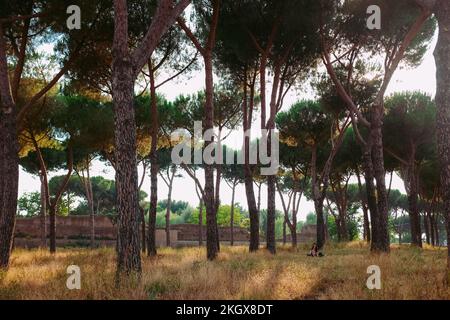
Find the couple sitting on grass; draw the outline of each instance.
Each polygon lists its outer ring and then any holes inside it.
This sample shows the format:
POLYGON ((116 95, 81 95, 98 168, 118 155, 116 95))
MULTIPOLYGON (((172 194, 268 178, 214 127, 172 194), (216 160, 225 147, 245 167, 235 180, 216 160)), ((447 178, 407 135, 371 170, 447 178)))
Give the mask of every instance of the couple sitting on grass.
POLYGON ((313 245, 310 251, 307 255, 307 256, 316 257, 322 257, 324 256, 323 253, 318 250, 318 247, 316 243, 313 243, 313 245))

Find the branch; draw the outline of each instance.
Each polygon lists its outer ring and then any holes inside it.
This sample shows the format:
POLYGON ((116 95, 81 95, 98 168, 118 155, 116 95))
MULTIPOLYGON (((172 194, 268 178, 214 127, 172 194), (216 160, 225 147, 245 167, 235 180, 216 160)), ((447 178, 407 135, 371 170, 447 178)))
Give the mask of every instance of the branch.
POLYGON ((188 38, 189 38, 196 48, 199 53, 203 56, 205 56, 206 52, 206 50, 201 44, 197 38, 186 24, 184 20, 182 18, 178 18, 177 21, 177 22, 180 27, 185 33, 188 38))
POLYGON ((190 3, 190 0, 180 0, 180 2, 173 7, 173 0, 159 0, 157 9, 150 26, 144 38, 139 46, 131 53, 134 75, 137 76, 147 62, 153 52, 158 45, 162 36, 165 34, 190 3))
POLYGON ((191 67, 192 65, 196 60, 198 55, 198 51, 197 51, 194 57, 184 68, 174 75, 163 81, 159 84, 155 86, 155 89, 157 89, 167 83, 171 81, 179 76, 191 67))

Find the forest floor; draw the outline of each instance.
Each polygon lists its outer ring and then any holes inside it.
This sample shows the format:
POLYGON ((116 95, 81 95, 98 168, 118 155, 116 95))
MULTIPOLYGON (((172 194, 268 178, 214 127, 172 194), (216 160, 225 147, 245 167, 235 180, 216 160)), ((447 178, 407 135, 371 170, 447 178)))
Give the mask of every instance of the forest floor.
POLYGON ((123 284, 119 290, 115 286, 115 254, 113 249, 62 249, 54 256, 43 250, 29 250, 19 249, 14 251, 10 269, 0 275, 0 299, 273 299, 450 299, 450 290, 445 284, 446 248, 426 248, 422 251, 408 246, 393 246, 390 255, 371 255, 367 245, 361 241, 343 244, 329 245, 325 251, 325 258, 306 257, 307 247, 301 246, 295 250, 287 246, 279 246, 277 256, 272 256, 263 249, 256 253, 249 254, 246 247, 231 247, 223 245, 219 258, 215 262, 205 261, 205 248, 160 249, 157 258, 150 259, 143 254, 143 270, 142 281, 138 284, 123 284), (81 290, 67 290, 66 283, 69 276, 66 272, 68 265, 78 265, 81 271, 81 290), (372 264, 381 268, 381 290, 369 290, 365 284, 369 276, 367 269, 372 264))

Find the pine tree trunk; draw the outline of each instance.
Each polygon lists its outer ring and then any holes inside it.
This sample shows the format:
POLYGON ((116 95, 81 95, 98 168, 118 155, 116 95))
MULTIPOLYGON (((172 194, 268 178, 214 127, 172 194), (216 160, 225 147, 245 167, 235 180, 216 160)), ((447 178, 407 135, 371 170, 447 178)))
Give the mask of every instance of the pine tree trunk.
POLYGON ((423 222, 424 220, 425 237, 426 242, 429 246, 431 243, 430 231, 429 218, 429 214, 426 212, 425 211, 423 222))
POLYGON ((173 179, 175 174, 173 171, 170 181, 168 193, 168 198, 166 212, 166 217, 165 215, 166 223, 165 229, 166 233, 166 246, 169 247, 171 246, 170 237, 170 221, 171 207, 172 197, 173 179))
MULTIPOLYGON (((255 198, 253 180, 250 167, 247 163, 244 166, 244 182, 246 193, 247 204, 249 209, 250 227, 250 237, 249 252, 256 252, 259 248, 259 227, 260 229, 259 220, 259 210, 258 210, 255 198)), ((247 147, 249 145, 246 143, 247 147)))
POLYGON ((56 210, 57 204, 52 204, 50 207, 49 211, 50 223, 49 228, 49 232, 50 244, 49 249, 52 254, 56 253, 56 210))
POLYGON ((199 246, 202 246, 203 244, 203 205, 203 199, 200 200, 199 213, 198 231, 199 242, 199 246))
POLYGON ((418 247, 422 247, 421 231, 420 216, 418 205, 418 195, 417 176, 415 162, 415 153, 413 150, 412 157, 408 170, 408 180, 409 184, 408 197, 408 201, 410 221, 411 235, 411 244, 418 247))
POLYGON ((45 182, 45 181, 41 174, 40 179, 41 183, 40 198, 40 229, 41 247, 46 249, 47 245, 47 200, 45 182))
POLYGON ((383 144, 382 127, 382 121, 384 109, 383 105, 375 105, 372 114, 372 125, 371 132, 373 144, 372 152, 372 156, 374 175, 376 182, 377 198, 378 216, 376 220, 377 226, 377 237, 372 242, 372 248, 374 251, 385 252, 390 252, 390 242, 388 228, 388 215, 387 192, 385 178, 386 174, 384 166, 383 144))
POLYGON ((230 215, 230 245, 233 246, 234 244, 234 210, 235 192, 236 185, 234 182, 232 192, 231 208, 230 215))
POLYGON ((159 125, 157 101, 154 72, 151 60, 148 63, 150 79, 150 91, 152 123, 151 136, 151 143, 150 160, 151 164, 150 175, 151 184, 150 197, 149 226, 148 224, 148 256, 157 256, 156 239, 156 224, 157 206, 158 198, 157 194, 158 190, 158 175, 159 167, 158 163, 157 144, 159 125))
POLYGON ((147 244, 146 227, 145 216, 145 212, 144 208, 140 206, 139 208, 141 221, 141 240, 142 246, 141 250, 144 254, 148 251, 146 250, 147 244))
POLYGON ((91 232, 90 233, 90 245, 92 249, 95 248, 95 219, 94 200, 93 195, 92 182, 90 176, 90 171, 88 167, 87 169, 87 182, 88 188, 87 192, 89 196, 88 197, 88 202, 90 213, 91 232))
POLYGON ((139 234, 138 181, 136 151, 136 132, 135 111, 133 103, 134 94, 133 90, 134 82, 131 60, 128 53, 124 54, 119 51, 115 44, 113 51, 114 52, 113 67, 113 98, 115 121, 115 128, 114 132, 115 138, 116 174, 116 183, 118 223, 118 238, 117 275, 119 280, 121 274, 129 275, 134 274, 140 275, 142 270, 141 263, 139 234))
POLYGON ((254 97, 254 82, 251 86, 250 97, 248 97, 248 93, 247 72, 244 77, 245 79, 243 84, 244 90, 243 112, 244 146, 244 183, 250 222, 250 235, 249 252, 256 252, 259 248, 259 209, 256 204, 252 174, 249 159, 250 137, 245 133, 250 133, 251 125, 251 116, 249 115, 253 109, 254 97))
MULTIPOLYGON (((206 221, 207 227, 207 258, 210 260, 214 260, 217 256, 219 250, 218 245, 217 223, 216 208, 214 188, 214 167, 211 165, 205 165, 205 187, 204 191, 205 195, 206 221)), ((207 51, 204 58, 205 66, 205 73, 206 77, 205 81, 206 85, 205 124, 205 130, 212 130, 214 126, 214 99, 213 74, 212 53, 207 51)), ((205 144, 205 148, 209 146, 212 142, 208 140, 205 144)))
MULTIPOLYGON (((14 105, 8 114, 4 112, 5 108, 0 109, 0 200, 0 269, 7 269, 9 265, 9 261, 13 243, 17 205, 18 192, 19 170, 18 147, 16 123, 14 105)), ((3 103, 3 96, 1 102, 3 103)))
POLYGON ((370 215, 370 221, 371 251, 376 251, 379 234, 378 227, 378 218, 379 216, 378 211, 378 207, 376 201, 376 191, 374 181, 374 177, 371 153, 370 147, 368 147, 363 149, 363 168, 366 187, 367 204, 369 209, 370 215))
MULTIPOLYGON (((276 181, 275 182, 276 177, 274 175, 270 175, 267 179, 268 191, 268 197, 267 220, 267 224, 266 239, 267 249, 270 253, 275 254, 276 252, 275 225, 275 205, 276 185, 275 187, 276 181)), ((270 141, 268 143, 270 146, 270 141)))
POLYGON ((356 173, 357 177, 359 191, 359 195, 361 199, 361 204, 363 212, 363 239, 370 243, 371 239, 370 224, 368 214, 367 204, 363 196, 363 190, 359 172, 358 168, 356 173))
POLYGON ((325 224, 324 220, 323 203, 324 202, 319 199, 315 199, 314 202, 315 209, 317 217, 316 227, 317 237, 317 245, 319 250, 323 248, 325 244, 325 224))
MULTIPOLYGON (((437 45, 434 54, 436 62, 437 72, 437 89, 436 93, 437 117, 437 123, 438 151, 441 169, 441 175, 442 195, 444 203, 444 215, 447 226, 447 244, 450 244, 450 85, 450 26, 450 5, 449 1, 443 0, 438 0, 436 5, 435 12, 439 27, 439 36, 437 45)), ((448 251, 447 267, 450 279, 450 245, 447 245, 448 251)))

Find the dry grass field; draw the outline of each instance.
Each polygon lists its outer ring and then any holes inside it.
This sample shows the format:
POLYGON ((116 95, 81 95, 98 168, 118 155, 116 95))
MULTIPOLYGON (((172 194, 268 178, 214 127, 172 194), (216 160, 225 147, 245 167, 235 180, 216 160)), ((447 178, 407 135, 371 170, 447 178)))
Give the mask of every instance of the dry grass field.
POLYGON ((326 247, 326 256, 321 258, 306 257, 307 248, 303 246, 294 251, 289 247, 279 247, 277 256, 272 256, 264 250, 254 254, 248 254, 247 248, 223 246, 219 258, 213 262, 206 261, 204 248, 161 249, 157 258, 150 259, 143 255, 143 277, 139 284, 124 284, 117 290, 114 282, 115 254, 113 249, 100 249, 92 251, 85 249, 61 249, 54 257, 44 250, 15 250, 9 271, 0 275, 0 299, 271 299, 450 299, 450 291, 445 284, 446 249, 426 248, 422 251, 404 246, 393 246, 391 255, 371 255, 366 244, 361 242, 346 243, 326 247), (66 268, 70 265, 78 265, 81 269, 81 290, 67 290, 66 285, 67 275, 66 268), (366 272, 369 265, 377 265, 381 268, 382 290, 367 290, 366 281, 369 276, 366 272))

